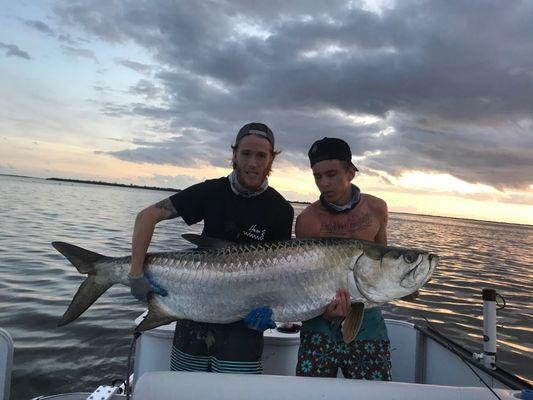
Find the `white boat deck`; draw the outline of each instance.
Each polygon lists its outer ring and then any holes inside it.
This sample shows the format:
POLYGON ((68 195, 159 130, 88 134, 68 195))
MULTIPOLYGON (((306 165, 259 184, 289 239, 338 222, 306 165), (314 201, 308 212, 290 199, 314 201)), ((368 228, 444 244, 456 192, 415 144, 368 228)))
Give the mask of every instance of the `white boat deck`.
MULTIPOLYGON (((408 322, 386 319, 386 323, 391 343, 392 379, 395 382, 458 386, 484 386, 479 379, 459 356, 437 342, 429 338, 425 335, 412 324, 408 322)), ((170 367, 170 354, 175 323, 142 333, 137 345, 134 375, 139 377, 146 372, 153 371, 168 371, 170 367)), ((282 333, 275 330, 266 330, 265 334, 263 358, 264 375, 277 375, 294 376, 295 372, 299 342, 299 333, 282 333)), ((480 364, 475 370, 491 387, 504 388, 510 388, 486 373, 480 364)), ((140 322, 142 316, 137 319, 136 323, 140 322)))
MULTIPOLYGON (((528 384, 503 371, 491 372, 475 361, 471 366, 477 374, 472 372, 463 359, 472 355, 463 348, 453 349, 447 339, 403 321, 385 320, 391 341, 392 370, 393 382, 386 382, 325 378, 294 377, 299 340, 299 333, 282 333, 272 329, 265 333, 265 346, 263 355, 264 375, 248 375, 178 372, 169 372, 170 353, 174 328, 174 324, 159 327, 143 333, 138 340, 134 367, 135 381, 132 400, 148 399, 168 400, 178 398, 182 400, 225 399, 271 399, 310 400, 327 399, 344 400, 377 399, 414 400, 430 399, 435 400, 473 400, 496 399, 509 400, 520 399, 520 388, 531 388, 528 384), (490 389, 480 381, 480 377, 486 382, 490 389)), ((42 400, 86 400, 91 392, 54 395, 38 399, 42 400)), ((12 355, 12 343, 0 341, 0 354, 12 355)), ((8 400, 8 393, 0 391, 0 400, 8 400)), ((124 395, 112 395, 111 400, 124 399, 124 395)), ((0 381, 0 389, 6 389, 6 380, 0 381)), ((7 371, 7 385, 9 385, 9 371, 7 371)))

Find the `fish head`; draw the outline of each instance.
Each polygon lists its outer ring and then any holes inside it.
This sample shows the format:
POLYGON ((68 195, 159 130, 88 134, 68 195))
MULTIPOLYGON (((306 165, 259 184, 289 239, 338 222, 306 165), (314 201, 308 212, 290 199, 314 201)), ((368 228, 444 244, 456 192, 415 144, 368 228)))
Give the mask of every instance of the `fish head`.
POLYGON ((430 278, 439 260, 438 256, 425 251, 395 247, 383 246, 369 243, 364 245, 361 253, 356 260, 353 273, 356 287, 361 294, 368 302, 377 304, 384 303, 409 295, 423 286, 430 278))

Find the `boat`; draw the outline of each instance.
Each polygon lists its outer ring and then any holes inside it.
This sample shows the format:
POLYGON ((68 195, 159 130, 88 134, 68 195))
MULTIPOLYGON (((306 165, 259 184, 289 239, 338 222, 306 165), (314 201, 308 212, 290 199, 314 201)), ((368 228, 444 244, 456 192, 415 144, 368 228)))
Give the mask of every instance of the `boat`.
MULTIPOLYGON (((496 361, 496 293, 491 289, 484 289, 484 344, 482 353, 473 353, 442 334, 430 324, 423 326, 400 320, 385 319, 391 343, 392 381, 388 382, 327 378, 294 377, 299 343, 299 331, 290 332, 281 325, 265 332, 262 375, 223 374, 169 371, 171 349, 175 323, 159 327, 142 333, 134 340, 135 354, 130 383, 120 386, 101 386, 89 392, 61 394, 38 397, 32 400, 57 400, 158 399, 162 400, 179 398, 184 400, 223 399, 334 399, 391 399, 404 400, 432 399, 436 400, 533 399, 533 387, 526 381, 499 367, 496 361), (132 394, 124 394, 126 386, 132 394)), ((13 343, 5 331, 0 330, 0 400, 9 400, 9 379, 13 350, 13 343)), ((135 319, 135 325, 142 320, 144 314, 135 319)))
POLYGON ((0 328, 0 400, 8 399, 10 394, 10 390, 11 372, 13 360, 13 351, 14 347, 12 338, 6 330, 0 328))

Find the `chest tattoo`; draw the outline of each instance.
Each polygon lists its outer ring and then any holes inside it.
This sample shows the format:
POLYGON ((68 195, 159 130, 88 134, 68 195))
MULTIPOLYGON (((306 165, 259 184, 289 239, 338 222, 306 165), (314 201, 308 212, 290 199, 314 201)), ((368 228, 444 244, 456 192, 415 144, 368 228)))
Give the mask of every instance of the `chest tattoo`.
POLYGON ((352 216, 342 220, 338 221, 330 221, 322 220, 320 229, 321 231, 329 234, 343 232, 349 232, 360 231, 365 230, 371 227, 372 223, 372 219, 370 213, 364 213, 366 214, 352 216))

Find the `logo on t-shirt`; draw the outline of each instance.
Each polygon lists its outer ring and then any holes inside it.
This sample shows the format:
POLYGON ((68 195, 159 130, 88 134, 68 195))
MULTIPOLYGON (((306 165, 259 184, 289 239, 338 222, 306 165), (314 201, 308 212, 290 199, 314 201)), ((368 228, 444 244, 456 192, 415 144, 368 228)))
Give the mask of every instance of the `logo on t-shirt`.
POLYGON ((253 239, 257 241, 263 241, 265 237, 266 233, 266 229, 262 229, 258 228, 256 224, 249 226, 248 230, 244 231, 243 232, 244 235, 253 239))

